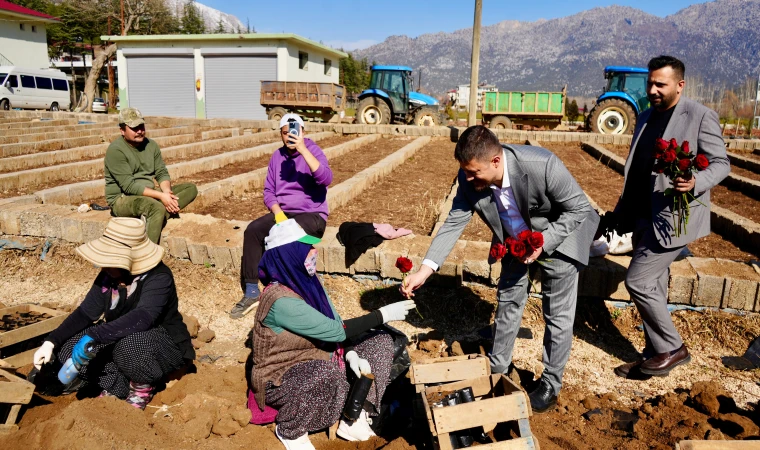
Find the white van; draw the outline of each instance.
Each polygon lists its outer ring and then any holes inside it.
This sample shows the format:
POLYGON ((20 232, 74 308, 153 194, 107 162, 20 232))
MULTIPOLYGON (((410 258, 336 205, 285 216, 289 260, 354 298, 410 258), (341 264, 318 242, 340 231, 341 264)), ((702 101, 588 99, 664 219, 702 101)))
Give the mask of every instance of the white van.
POLYGON ((30 109, 42 109, 54 111, 69 109, 71 104, 68 82, 66 76, 62 71, 54 69, 29 69, 13 66, 0 66, 0 110, 7 110, 15 108, 30 109))

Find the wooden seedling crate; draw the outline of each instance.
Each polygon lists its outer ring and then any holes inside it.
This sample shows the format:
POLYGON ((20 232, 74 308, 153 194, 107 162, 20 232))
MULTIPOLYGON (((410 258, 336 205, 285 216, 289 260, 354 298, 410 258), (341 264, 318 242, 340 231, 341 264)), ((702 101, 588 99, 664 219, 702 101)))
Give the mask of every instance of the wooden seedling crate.
POLYGON ((490 362, 488 358, 479 354, 466 355, 424 360, 412 364, 410 370, 410 377, 412 384, 417 385, 417 392, 421 392, 425 385, 436 383, 446 383, 486 376, 490 375, 490 362))
POLYGON ((675 445, 676 450, 760 450, 760 441, 716 441, 712 440, 708 441, 701 441, 685 440, 675 445))
POLYGON ((479 449, 488 450, 539 449, 539 444, 531 432, 529 418, 532 413, 530 405, 524 392, 503 374, 494 374, 425 388, 421 395, 430 430, 437 448, 441 450, 452 450, 448 434, 458 431, 482 426, 486 433, 492 431, 498 423, 516 421, 519 432, 519 438, 496 442, 478 446, 479 449), (443 407, 431 407, 426 398, 431 394, 455 391, 470 386, 475 397, 475 402, 443 407))
MULTIPOLYGON (((45 313, 51 317, 29 325, 23 326, 7 332, 0 332, 0 349, 49 333, 58 327, 68 315, 68 313, 34 305, 19 305, 0 309, 0 319, 3 315, 16 313, 27 312, 45 313)), ((12 367, 19 367, 32 361, 32 356, 35 350, 33 349, 4 359, 6 365, 12 367)))
POLYGON ((35 388, 33 384, 4 370, 0 369, 0 406, 11 405, 7 417, 0 417, 0 432, 13 431, 17 429, 16 420, 22 405, 30 402, 35 388))

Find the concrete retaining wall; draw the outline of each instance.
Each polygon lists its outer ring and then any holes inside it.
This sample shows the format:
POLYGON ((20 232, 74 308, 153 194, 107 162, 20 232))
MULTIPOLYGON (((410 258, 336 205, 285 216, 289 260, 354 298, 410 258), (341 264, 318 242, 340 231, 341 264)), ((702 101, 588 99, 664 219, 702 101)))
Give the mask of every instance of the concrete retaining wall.
POLYGON ((89 113, 79 113, 64 111, 53 112, 49 111, 15 110, 10 111, 0 111, 0 118, 17 118, 23 120, 70 120, 81 121, 104 122, 116 122, 118 116, 115 114, 89 113))
MULTIPOLYGON (((198 186, 198 195, 195 200, 186 209, 187 212, 192 212, 200 210, 209 205, 223 200, 228 197, 242 194, 263 186, 268 170, 268 166, 256 170, 213 182, 198 186)), ((328 148, 323 150, 325 155, 329 160, 340 156, 346 153, 381 139, 381 135, 367 135, 333 147, 328 148)))
MULTIPOLYGON (((37 184, 41 182, 50 182, 74 178, 92 177, 103 173, 103 162, 99 157, 104 155, 110 143, 54 152, 53 158, 70 158, 77 154, 79 159, 86 157, 99 158, 90 160, 24 170, 4 174, 0 174, 0 189, 12 189, 37 184)), ((198 137, 194 134, 180 135, 153 139, 161 146, 166 145, 171 146, 162 150, 163 158, 186 157, 221 148, 234 148, 257 143, 278 136, 274 131, 266 133, 200 142, 195 142, 198 137)), ((46 154, 42 154, 28 160, 14 159, 7 163, 0 159, 0 168, 6 164, 24 163, 45 161, 46 154)))
POLYGON ((102 130, 115 128, 119 127, 114 123, 84 123, 82 124, 59 126, 46 126, 31 128, 0 130, 0 134, 4 136, 23 136, 44 133, 69 132, 87 130, 102 130))
MULTIPOLYGON (((104 179, 69 184, 35 192, 38 202, 42 203, 67 205, 77 203, 102 196, 104 191, 105 183, 104 179)), ((254 155, 259 155, 260 147, 265 147, 264 153, 270 150, 274 144, 265 144, 265 145, 233 151, 191 161, 167 165, 170 175, 174 178, 209 170, 246 159, 254 155)), ((162 154, 167 158, 170 153, 173 157, 182 156, 188 156, 188 152, 196 153, 222 146, 238 146, 260 141, 263 137, 255 135, 247 135, 238 137, 178 146, 170 149, 162 150, 162 154)), ((309 136, 312 140, 317 140, 334 135, 331 133, 319 133, 309 136)))
MULTIPOLYGON (((760 160, 750 157, 741 155, 734 153, 729 152, 728 155, 731 165, 739 167, 758 173, 760 173, 760 160)), ((757 147, 760 148, 760 146, 757 147)))
POLYGON ((330 210, 334 210, 346 204, 351 200, 361 194, 367 187, 386 176, 412 156, 420 149, 429 143, 431 139, 428 137, 422 137, 416 139, 410 143, 373 165, 356 174, 352 177, 336 186, 328 189, 327 199, 330 210))
MULTIPOLYGON (((669 302, 697 306, 735 309, 760 312, 760 276, 747 264, 709 258, 687 258, 672 265, 669 292, 669 302)), ((243 233, 248 222, 230 221, 183 212, 180 219, 171 219, 162 233, 162 244, 171 256, 189 260, 196 264, 212 264, 219 268, 238 269, 242 252, 243 233)), ((0 232, 11 235, 47 237, 78 243, 85 242, 100 237, 110 217, 108 211, 92 211, 82 214, 70 206, 30 204, 0 204, 0 232)), ((345 249, 337 240, 337 227, 328 227, 318 248, 319 252, 317 269, 323 273, 347 274, 366 273, 400 280, 401 274, 395 266, 397 256, 407 256, 418 268, 433 238, 426 236, 409 236, 385 242, 379 246, 369 250, 350 266, 345 266, 345 249)), ((456 285, 469 278, 493 283, 500 274, 501 264, 488 265, 486 261, 490 245, 486 242, 459 241, 439 272, 429 282, 456 285)), ((579 295, 625 300, 629 300, 623 282, 630 257, 609 256, 598 258, 592 258, 588 267, 580 273, 579 295)))

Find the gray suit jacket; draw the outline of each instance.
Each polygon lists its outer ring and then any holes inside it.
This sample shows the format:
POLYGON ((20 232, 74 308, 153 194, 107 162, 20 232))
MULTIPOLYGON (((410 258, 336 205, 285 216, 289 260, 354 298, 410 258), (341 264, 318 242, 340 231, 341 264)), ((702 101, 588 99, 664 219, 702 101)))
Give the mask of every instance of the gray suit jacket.
MULTIPOLYGON (((663 139, 668 140, 674 138, 680 144, 688 140, 692 152, 705 155, 710 163, 707 169, 696 173, 693 194, 697 199, 690 202, 690 214, 686 232, 678 237, 674 236, 672 210, 673 198, 664 194, 665 190, 672 186, 668 177, 663 174, 651 173, 651 188, 653 227, 659 243, 665 248, 673 248, 683 246, 710 233, 710 189, 721 182, 730 173, 730 165, 716 112, 682 95, 663 134, 663 139)), ((625 165, 626 181, 638 141, 652 112, 651 108, 640 114, 633 137, 631 149, 625 165)), ((623 198, 622 193, 614 212, 621 213, 622 217, 630 217, 637 205, 637 195, 628 194, 632 198, 623 198)))
MULTIPOLYGON (((588 263, 590 245, 598 225, 599 217, 590 205, 583 191, 557 156, 545 148, 523 145, 503 145, 506 151, 508 175, 518 208, 525 222, 534 231, 542 232, 545 240, 543 251, 550 256, 556 250, 584 265, 588 263)), ((476 211, 492 231, 494 242, 503 242, 506 237, 491 188, 479 192, 467 181, 462 169, 458 175, 458 189, 450 212, 445 222, 432 242, 426 257, 441 266, 472 217, 476 211)), ((495 262, 489 255, 489 263, 495 262)))

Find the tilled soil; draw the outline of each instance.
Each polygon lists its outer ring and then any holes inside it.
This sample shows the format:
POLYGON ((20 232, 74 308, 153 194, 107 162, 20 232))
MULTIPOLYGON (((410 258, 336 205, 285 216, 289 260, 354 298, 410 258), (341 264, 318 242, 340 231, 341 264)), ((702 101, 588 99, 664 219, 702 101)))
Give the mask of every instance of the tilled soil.
MULTIPOLYGON (((408 138, 390 138, 377 141, 369 145, 358 148, 336 158, 329 160, 330 166, 333 172, 333 181, 331 186, 335 186, 381 160, 411 142, 408 138)), ((231 220, 254 220, 269 212, 263 202, 263 187, 239 196, 229 197, 220 202, 204 208, 197 213, 211 215, 215 217, 231 220)), ((335 141, 328 146, 334 146, 351 140, 356 137, 330 138, 342 140, 335 141)), ((326 145, 322 147, 323 142, 318 142, 322 148, 330 148, 326 145)))
POLYGON ((720 185, 711 189, 711 200, 714 204, 727 209, 741 216, 751 220, 756 223, 760 223, 760 201, 754 199, 738 191, 720 185))
MULTIPOLYGON (((576 313, 572 353, 568 362, 557 407, 530 418, 531 429, 544 449, 671 449, 680 439, 743 439, 758 436, 758 416, 755 403, 760 394, 760 373, 727 371, 722 365, 719 357, 741 354, 754 337, 760 334, 760 315, 737 316, 718 312, 679 311, 673 314, 674 323, 692 353, 692 363, 674 369, 668 377, 640 381, 622 380, 611 371, 617 365, 634 359, 644 343, 636 308, 617 309, 597 300, 580 298, 576 313)), ((167 259, 177 284, 181 313, 196 316, 202 327, 215 330, 218 338, 197 350, 196 372, 182 375, 154 397, 146 411, 137 410, 118 399, 35 396, 19 418, 20 431, 0 436, 0 449, 137 448, 267 449, 282 448, 270 426, 247 425, 245 364, 250 352, 245 343, 254 321, 252 315, 233 322, 225 313, 239 296, 238 276, 182 261, 167 259)), ((415 297, 424 320, 412 312, 405 321, 391 323, 410 338, 409 350, 413 359, 446 356, 458 340, 466 353, 477 352, 478 344, 486 344, 478 331, 489 324, 496 308, 495 288, 471 284, 456 288, 424 286, 415 297)), ((0 251, 2 301, 12 305, 28 301, 71 310, 88 290, 98 271, 75 255, 71 244, 55 244, 43 263, 38 252, 0 251)), ((356 317, 378 307, 400 300, 397 285, 376 280, 324 275, 324 284, 342 318, 356 317)), ((543 324, 539 299, 528 300, 514 352, 518 380, 529 389, 542 370, 541 357, 543 324)), ((328 441, 323 431, 309 436, 318 450, 403 450, 427 448, 426 419, 408 428, 402 423, 367 443, 328 441)), ((397 394, 399 417, 409 417, 414 389, 407 384, 405 393, 397 394)))
POLYGON ((757 181, 760 181, 760 174, 753 171, 732 165, 731 168, 731 173, 737 175, 757 181))
MULTIPOLYGON (((203 157, 212 156, 242 149, 247 147, 242 147, 226 148, 222 145, 221 147, 211 151, 207 151, 201 154, 197 154, 189 156, 181 156, 166 158, 164 158, 165 165, 197 159, 203 157)), ((280 141, 279 137, 266 139, 250 146, 250 147, 254 147, 280 141)))
POLYGON ((330 212, 328 226, 338 226, 345 221, 376 223, 388 223, 396 227, 407 228, 419 235, 429 235, 438 218, 438 208, 450 190, 459 166, 453 156, 455 144, 446 139, 434 139, 390 174, 363 192, 360 196, 348 204, 330 212))
MULTIPOLYGON (((556 154, 560 158, 584 191, 604 210, 613 210, 623 189, 624 178, 614 170, 606 166, 583 151, 579 144, 563 144, 548 143, 542 144, 556 154)), ((745 252, 732 243, 712 232, 708 237, 699 240, 689 245, 689 249, 698 257, 714 257, 743 260, 758 259, 756 255, 745 252)), ((733 202, 742 202, 743 208, 755 209, 758 202, 737 192, 736 195, 731 195, 733 202)), ((731 209, 717 199, 728 189, 718 186, 711 191, 711 198, 716 204, 731 209)), ((621 146, 617 146, 619 152, 621 146)))

